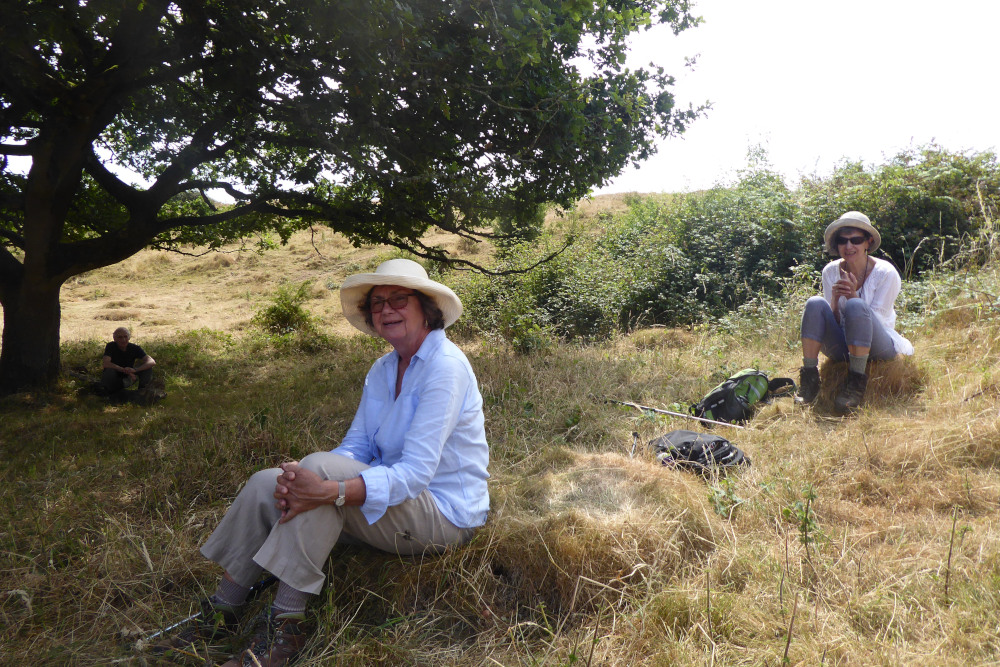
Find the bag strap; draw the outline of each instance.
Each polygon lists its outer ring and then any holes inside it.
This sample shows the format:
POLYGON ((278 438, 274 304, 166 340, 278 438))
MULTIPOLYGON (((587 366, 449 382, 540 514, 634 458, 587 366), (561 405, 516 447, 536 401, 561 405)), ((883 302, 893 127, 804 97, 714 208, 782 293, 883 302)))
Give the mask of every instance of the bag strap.
POLYGON ((768 382, 768 392, 772 394, 779 393, 784 393, 785 388, 791 388, 794 392, 796 385, 793 379, 785 377, 775 378, 768 382))

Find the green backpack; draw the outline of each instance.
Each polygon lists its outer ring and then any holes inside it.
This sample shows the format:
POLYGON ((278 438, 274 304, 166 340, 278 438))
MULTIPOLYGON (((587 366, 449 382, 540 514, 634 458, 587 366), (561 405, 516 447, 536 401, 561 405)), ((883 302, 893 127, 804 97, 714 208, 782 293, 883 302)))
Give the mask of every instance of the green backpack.
POLYGON ((692 405, 689 410, 694 417, 729 423, 743 423, 751 417, 757 405, 771 394, 789 387, 794 390, 795 384, 791 378, 776 378, 770 381, 766 374, 755 369, 749 368, 740 371, 715 387, 700 401, 692 405))

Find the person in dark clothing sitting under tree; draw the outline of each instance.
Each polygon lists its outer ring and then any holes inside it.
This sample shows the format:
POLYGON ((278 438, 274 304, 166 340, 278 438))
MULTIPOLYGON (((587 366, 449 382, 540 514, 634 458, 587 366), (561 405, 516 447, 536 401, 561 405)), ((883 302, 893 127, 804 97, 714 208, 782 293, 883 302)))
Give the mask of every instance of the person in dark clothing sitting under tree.
POLYGON ((138 389, 141 391, 149 387, 152 379, 152 369, 156 364, 155 360, 139 346, 130 342, 130 331, 124 327, 118 327, 113 334, 113 342, 109 342, 105 348, 102 363, 102 375, 100 383, 102 392, 109 396, 114 395, 138 381, 138 389))

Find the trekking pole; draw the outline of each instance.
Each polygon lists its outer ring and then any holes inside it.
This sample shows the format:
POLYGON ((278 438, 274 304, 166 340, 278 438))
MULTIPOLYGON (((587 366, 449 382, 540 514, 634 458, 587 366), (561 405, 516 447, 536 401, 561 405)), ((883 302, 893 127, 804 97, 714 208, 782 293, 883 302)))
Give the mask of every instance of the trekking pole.
POLYGON ((683 413, 665 410, 629 402, 612 399, 605 399, 605 402, 618 404, 636 408, 643 411, 647 411, 695 420, 700 422, 724 426, 739 429, 745 429, 745 427, 735 424, 707 419, 683 413))
MULTIPOLYGON (((163 635, 165 635, 176 629, 185 625, 201 617, 203 612, 199 611, 162 629, 158 630, 136 642, 136 649, 141 650, 150 642, 163 635)), ((254 599, 258 595, 277 581, 277 577, 273 575, 269 576, 255 583, 250 589, 248 596, 248 601, 254 599)))

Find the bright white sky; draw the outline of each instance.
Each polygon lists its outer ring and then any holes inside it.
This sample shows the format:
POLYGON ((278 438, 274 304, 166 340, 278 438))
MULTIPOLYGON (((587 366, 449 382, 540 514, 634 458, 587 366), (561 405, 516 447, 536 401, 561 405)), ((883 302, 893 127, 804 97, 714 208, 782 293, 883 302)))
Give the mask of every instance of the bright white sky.
POLYGON ((629 66, 642 66, 654 61, 678 79, 674 91, 684 106, 709 101, 714 107, 682 136, 661 143, 659 152, 638 169, 630 168, 596 194, 619 192, 684 192, 735 180, 735 171, 745 167, 748 147, 760 144, 767 150, 771 164, 793 187, 802 173, 826 175, 844 158, 878 165, 901 149, 935 142, 948 150, 1000 151, 1000 89, 996 84, 1000 62, 996 36, 1000 25, 1000 0, 841 0, 833 3, 810 0, 696 0, 695 14, 704 17, 704 23, 675 37, 667 30, 653 29, 636 39, 629 66), (700 55, 693 70, 684 68, 684 56, 700 55))

